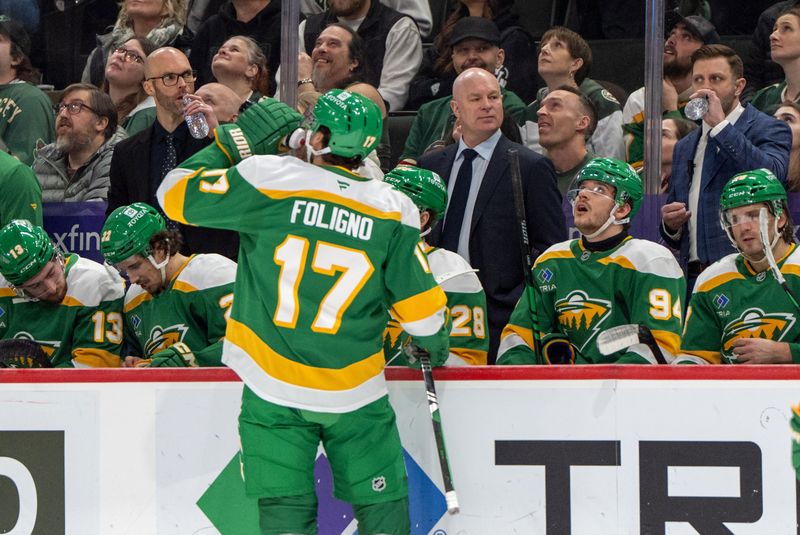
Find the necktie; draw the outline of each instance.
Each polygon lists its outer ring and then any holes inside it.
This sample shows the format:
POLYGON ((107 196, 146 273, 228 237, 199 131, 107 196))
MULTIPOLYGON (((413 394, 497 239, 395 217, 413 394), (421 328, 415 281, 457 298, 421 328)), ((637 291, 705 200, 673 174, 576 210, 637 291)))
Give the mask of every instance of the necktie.
POLYGON ((458 249, 458 244, 472 179, 472 163, 478 153, 472 149, 467 148, 462 152, 463 160, 459 169, 453 189, 446 214, 441 242, 441 247, 448 250, 455 251, 458 249))
MULTIPOLYGON (((161 180, 172 170, 177 166, 177 155, 173 136, 168 134, 165 138, 165 144, 164 155, 161 167, 161 180)), ((166 217, 159 205, 155 197, 152 201, 152 205, 158 208, 165 220, 167 226, 169 230, 178 230, 179 228, 177 223, 166 217)))

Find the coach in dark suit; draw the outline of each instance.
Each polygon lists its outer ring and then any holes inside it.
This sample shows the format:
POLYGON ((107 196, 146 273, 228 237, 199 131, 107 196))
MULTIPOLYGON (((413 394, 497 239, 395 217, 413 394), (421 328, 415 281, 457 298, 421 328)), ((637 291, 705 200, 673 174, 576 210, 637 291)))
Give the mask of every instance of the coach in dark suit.
POLYGON ((455 81, 451 106, 461 128, 462 137, 458 144, 425 155, 419 159, 419 166, 437 172, 448 184, 448 205, 443 222, 432 231, 430 244, 460 253, 476 269, 487 296, 490 341, 489 362, 494 364, 502 330, 523 290, 523 275, 518 224, 515 214, 508 153, 510 147, 518 150, 521 170, 529 235, 534 257, 551 245, 566 239, 567 235, 554 168, 548 159, 508 140, 500 131, 503 115, 502 97, 497 78, 481 68, 471 68, 461 73, 455 81))
POLYGON ((732 49, 723 45, 707 45, 697 50, 692 56, 694 97, 707 97, 709 108, 703 119, 702 128, 694 131, 679 141, 674 148, 670 186, 666 203, 662 208, 661 234, 668 244, 681 251, 679 260, 687 278, 687 289, 690 294, 698 274, 710 264, 735 251, 719 222, 719 204, 723 188, 730 178, 740 172, 761 168, 769 169, 785 184, 792 139, 790 129, 786 124, 760 112, 750 105, 741 106, 739 98, 745 86, 742 62, 732 49))
MULTIPOLYGON (((194 93, 194 78, 188 59, 181 51, 174 48, 164 47, 153 52, 146 60, 144 89, 149 95, 153 96, 156 103, 156 119, 151 127, 116 145, 110 167, 107 215, 120 206, 138 202, 146 202, 160 210, 155 193, 163 177, 178 164, 211 142, 210 138, 196 139, 191 136, 185 123, 182 106, 179 102, 183 95, 194 93)), ((168 225, 181 231, 184 241, 183 253, 218 253, 235 260, 238 254, 238 234, 230 231, 189 226, 168 220, 168 225)), ((205 114, 211 128, 217 125, 211 106, 196 104, 198 108, 208 107, 205 114)), ((202 102, 200 98, 192 96, 193 100, 202 102)))

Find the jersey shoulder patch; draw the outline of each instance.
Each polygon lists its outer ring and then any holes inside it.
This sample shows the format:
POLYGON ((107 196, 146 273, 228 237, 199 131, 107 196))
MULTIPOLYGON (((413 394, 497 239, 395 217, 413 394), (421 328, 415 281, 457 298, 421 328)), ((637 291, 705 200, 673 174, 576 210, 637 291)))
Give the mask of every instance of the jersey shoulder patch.
POLYGON ((120 299, 124 296, 124 282, 121 276, 114 270, 91 260, 79 257, 67 274, 67 295, 66 300, 70 297, 84 306, 99 306, 102 302, 120 299))
POLYGON ((202 290, 234 283, 236 275, 237 263, 219 254, 212 254, 199 254, 192 256, 185 267, 178 276, 175 282, 175 287, 180 283, 186 291, 202 290))
POLYGON ((696 281, 693 293, 705 292, 710 291, 724 283, 737 278, 744 279, 744 276, 737 270, 737 263, 738 253, 731 253, 711 265, 702 272, 698 277, 696 281))
POLYGON ((445 292, 468 293, 480 293, 483 289, 481 283, 474 270, 465 259, 456 253, 445 249, 435 249, 426 256, 433 275, 437 282, 445 292))

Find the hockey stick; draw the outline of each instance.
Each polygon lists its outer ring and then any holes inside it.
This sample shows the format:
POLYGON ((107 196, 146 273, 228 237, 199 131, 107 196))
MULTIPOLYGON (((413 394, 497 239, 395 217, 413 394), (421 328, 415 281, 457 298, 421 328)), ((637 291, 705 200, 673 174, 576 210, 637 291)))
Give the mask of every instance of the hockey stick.
POLYGON ((430 410, 433 429, 444 486, 447 509, 448 513, 452 515, 459 512, 459 506, 457 496, 453 484, 452 475, 450 469, 448 456, 445 443, 437 395, 429 356, 427 352, 421 351, 418 354, 420 362, 427 393, 427 398, 430 410))
POLYGON ((660 347, 656 342, 651 330, 646 325, 632 324, 627 324, 607 329, 599 334, 597 340, 597 347, 601 354, 605 355, 609 355, 628 348, 636 344, 645 344, 652 352, 658 364, 668 364, 668 363, 660 347))
POLYGON ((800 311, 800 303, 795 295, 788 286, 783 275, 777 265, 768 237, 767 209, 762 207, 759 212, 759 226, 760 236, 765 255, 768 261, 771 270, 775 278, 786 293, 796 310, 800 311))
POLYGON ((536 309, 533 274, 529 240, 525 210, 524 196, 519 161, 518 150, 511 148, 507 152, 511 169, 511 178, 516 216, 518 223, 525 291, 528 298, 533 335, 534 352, 537 362, 544 363, 536 309))

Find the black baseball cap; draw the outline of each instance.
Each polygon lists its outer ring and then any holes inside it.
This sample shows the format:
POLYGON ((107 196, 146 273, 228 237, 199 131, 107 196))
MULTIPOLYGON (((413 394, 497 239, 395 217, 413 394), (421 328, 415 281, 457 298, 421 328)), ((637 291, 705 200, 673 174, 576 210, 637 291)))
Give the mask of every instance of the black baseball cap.
POLYGON ((18 46, 26 56, 30 56, 31 44, 30 37, 23 27, 23 26, 6 15, 0 15, 0 35, 4 36, 9 39, 9 41, 18 46))
POLYGON ((683 23, 689 32, 702 41, 704 45, 717 44, 721 41, 714 25, 706 19, 698 15, 692 15, 685 17, 674 11, 667 14, 665 21, 665 25, 668 34, 678 23, 683 23))
POLYGON ((484 40, 495 46, 500 45, 500 33, 495 23, 485 18, 471 16, 460 19, 455 25, 448 44, 452 46, 468 38, 474 38, 484 40))

